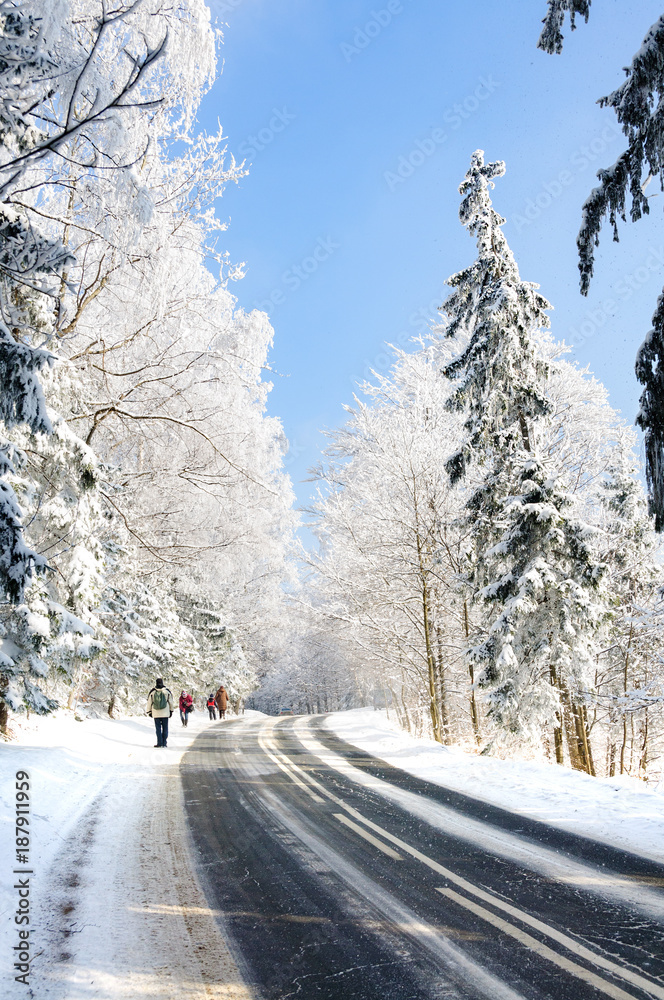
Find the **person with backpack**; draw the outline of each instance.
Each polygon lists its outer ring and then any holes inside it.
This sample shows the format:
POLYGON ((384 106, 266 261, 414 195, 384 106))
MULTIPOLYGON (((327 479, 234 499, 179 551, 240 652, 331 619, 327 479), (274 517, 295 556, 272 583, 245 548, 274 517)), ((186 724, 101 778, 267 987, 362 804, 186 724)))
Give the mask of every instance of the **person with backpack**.
POLYGON ((179 708, 182 725, 186 727, 188 723, 188 717, 190 712, 193 711, 193 697, 185 691, 182 690, 179 700, 179 708))
POLYGON ((210 721, 216 721, 216 708, 215 697, 213 693, 210 693, 207 700, 207 706, 209 714, 210 721))
POLYGON ((168 723, 174 709, 172 692, 164 686, 163 678, 156 678, 155 687, 149 692, 146 713, 153 718, 155 725, 157 742, 154 748, 166 748, 168 736, 168 723))
POLYGON ((228 704, 229 699, 226 691, 223 685, 220 686, 215 696, 215 700, 219 713, 220 719, 224 719, 228 704))

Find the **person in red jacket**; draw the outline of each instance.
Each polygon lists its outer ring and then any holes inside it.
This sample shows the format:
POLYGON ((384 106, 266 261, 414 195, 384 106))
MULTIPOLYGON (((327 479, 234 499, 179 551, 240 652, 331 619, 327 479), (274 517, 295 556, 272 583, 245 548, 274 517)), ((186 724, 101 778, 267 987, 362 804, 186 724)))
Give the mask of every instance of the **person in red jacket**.
POLYGON ((214 694, 210 693, 207 700, 207 706, 210 720, 215 722, 216 718, 216 705, 215 698, 214 694))
POLYGON ((179 701, 179 708, 181 721, 183 726, 187 727, 189 714, 193 709, 193 700, 192 696, 182 689, 179 701))

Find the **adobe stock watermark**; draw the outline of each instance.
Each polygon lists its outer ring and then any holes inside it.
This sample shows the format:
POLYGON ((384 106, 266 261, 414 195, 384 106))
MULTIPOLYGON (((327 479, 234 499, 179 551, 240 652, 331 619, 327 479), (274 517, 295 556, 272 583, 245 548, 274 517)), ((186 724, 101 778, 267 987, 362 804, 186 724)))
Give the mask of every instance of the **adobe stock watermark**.
POLYGON ((286 299, 288 292, 295 292, 317 271, 322 263, 327 260, 341 246, 329 236, 325 237, 319 237, 311 253, 285 271, 281 277, 281 285, 273 289, 266 298, 254 304, 254 308, 268 312, 274 307, 282 304, 286 299))
POLYGON ((526 201, 522 212, 511 217, 519 232, 534 222, 562 195, 564 190, 575 182, 576 177, 592 166, 599 166, 598 161, 614 141, 623 134, 619 127, 614 123, 607 126, 589 142, 580 147, 570 156, 567 168, 559 172, 554 178, 543 184, 537 194, 526 201))
POLYGON ((209 5, 211 12, 214 16, 224 15, 232 13, 246 1, 244 0, 209 0, 209 5))
POLYGON ((588 340, 609 323, 613 313, 620 303, 627 301, 649 281, 653 275, 659 274, 664 263, 664 246, 657 248, 649 248, 648 255, 642 263, 632 271, 622 276, 612 287, 613 295, 602 300, 594 308, 587 311, 582 321, 576 326, 570 327, 567 342, 572 346, 578 346, 588 340))
POLYGON ((384 172, 383 177, 390 191, 394 192, 398 186, 404 182, 448 141, 449 132, 459 129, 467 119, 477 112, 483 102, 487 100, 501 84, 490 75, 480 77, 477 86, 465 98, 446 109, 442 116, 442 121, 449 126, 449 130, 439 127, 433 128, 424 138, 416 140, 413 149, 407 154, 400 156, 395 170, 384 172))
POLYGON ((30 986, 29 978, 34 951, 34 945, 31 938, 33 920, 31 906, 31 882, 35 873, 30 861, 32 844, 31 829, 31 776, 26 770, 20 769, 15 774, 15 858, 12 873, 14 877, 13 889, 16 890, 13 920, 15 941, 12 946, 13 968, 17 973, 13 979, 25 986, 30 986))
POLYGON ((375 356, 372 362, 365 358, 363 373, 363 378, 368 381, 374 373, 381 373, 387 371, 393 364, 395 360, 393 352, 388 352, 387 346, 404 349, 416 338, 425 337, 430 333, 433 327, 444 329, 448 326, 448 319, 440 310, 440 306, 450 294, 450 288, 446 286, 428 304, 421 307, 412 313, 408 320, 409 328, 400 332, 396 338, 391 338, 389 344, 375 356))
POLYGON ((283 463, 284 468, 288 468, 304 454, 306 453, 307 449, 306 445, 296 439, 288 441, 288 450, 284 458, 283 463))
POLYGON ((247 136, 238 146, 239 153, 244 157, 251 160, 257 153, 261 152, 273 141, 276 136, 281 133, 296 119, 296 115, 288 111, 286 107, 280 108, 273 108, 269 122, 254 135, 247 136))
POLYGON ((371 43, 386 27, 390 25, 394 18, 404 11, 404 6, 402 0, 389 0, 384 8, 378 10, 372 9, 370 13, 370 18, 361 26, 356 26, 351 42, 340 42, 340 49, 347 63, 351 62, 354 56, 358 55, 368 47, 371 43))

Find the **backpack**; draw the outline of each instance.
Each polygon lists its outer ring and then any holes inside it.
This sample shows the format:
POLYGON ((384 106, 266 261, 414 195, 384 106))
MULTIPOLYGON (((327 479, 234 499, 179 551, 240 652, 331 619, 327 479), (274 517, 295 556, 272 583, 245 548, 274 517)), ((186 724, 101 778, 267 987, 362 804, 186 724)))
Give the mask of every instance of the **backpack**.
POLYGON ((163 688, 156 688, 153 694, 153 708, 157 710, 162 710, 167 707, 168 697, 166 690, 163 688))

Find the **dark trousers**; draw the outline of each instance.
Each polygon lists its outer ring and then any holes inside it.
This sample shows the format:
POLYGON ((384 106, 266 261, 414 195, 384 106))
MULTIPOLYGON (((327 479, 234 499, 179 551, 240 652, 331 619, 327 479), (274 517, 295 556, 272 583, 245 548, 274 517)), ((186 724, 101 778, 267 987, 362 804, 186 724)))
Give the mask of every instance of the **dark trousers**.
POLYGON ((164 717, 158 717, 154 718, 156 732, 157 744, 158 747, 167 747, 168 730, 169 716, 164 717))
POLYGON ((208 706, 209 716, 210 720, 216 720, 216 711, 214 707, 210 706, 208 706))

